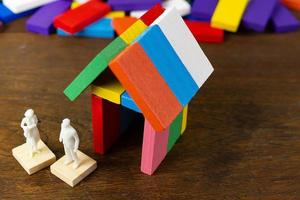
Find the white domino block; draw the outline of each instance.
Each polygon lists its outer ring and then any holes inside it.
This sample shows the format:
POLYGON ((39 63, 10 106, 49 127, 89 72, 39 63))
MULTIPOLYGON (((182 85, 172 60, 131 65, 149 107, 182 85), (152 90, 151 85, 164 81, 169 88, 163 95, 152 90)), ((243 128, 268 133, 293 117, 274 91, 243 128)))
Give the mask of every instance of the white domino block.
POLYGON ((139 18, 147 12, 147 10, 135 10, 137 11, 132 11, 130 12, 130 16, 133 17, 139 18))
POLYGON ((14 13, 16 14, 30 10, 41 6, 52 2, 56 1, 58 0, 3 0, 3 4, 8 8, 14 13))
POLYGON ((189 72, 198 86, 200 88, 208 78, 214 70, 211 64, 199 45, 194 37, 186 25, 179 13, 174 8, 165 11, 160 17, 156 19, 153 23, 158 25, 166 37, 189 72))
POLYGON ((191 6, 187 1, 183 0, 168 0, 162 3, 163 7, 167 9, 176 8, 180 15, 183 16, 189 15, 191 11, 191 6))

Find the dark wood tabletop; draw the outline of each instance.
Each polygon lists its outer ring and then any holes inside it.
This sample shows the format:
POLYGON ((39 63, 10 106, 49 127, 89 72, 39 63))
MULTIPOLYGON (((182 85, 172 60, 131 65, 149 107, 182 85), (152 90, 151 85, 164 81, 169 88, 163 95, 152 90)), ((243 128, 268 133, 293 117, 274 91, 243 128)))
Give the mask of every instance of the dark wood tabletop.
POLYGON ((240 32, 236 34, 226 34, 224 44, 200 44, 216 70, 190 104, 187 130, 171 151, 153 176, 144 175, 139 171, 142 141, 142 124, 137 124, 131 127, 126 135, 104 156, 94 154, 92 147, 92 140, 90 90, 85 91, 75 102, 69 102, 62 92, 68 84, 98 52, 108 44, 111 40, 34 35, 24 30, 25 18, 7 26, 0 36, 0 187, 0 199, 103 199, 107 200, 120 199, 202 199, 209 200, 224 199, 228 200, 243 199, 300 199, 300 44, 300 31, 286 34, 240 32), (98 169, 73 189, 50 173, 49 167, 29 177, 12 155, 11 149, 25 142, 20 124, 24 111, 28 108, 34 108, 40 121, 39 127, 42 139, 55 154, 59 158, 64 155, 63 147, 58 140, 61 120, 66 117, 70 118, 74 127, 78 130, 81 140, 79 149, 98 161, 98 169))

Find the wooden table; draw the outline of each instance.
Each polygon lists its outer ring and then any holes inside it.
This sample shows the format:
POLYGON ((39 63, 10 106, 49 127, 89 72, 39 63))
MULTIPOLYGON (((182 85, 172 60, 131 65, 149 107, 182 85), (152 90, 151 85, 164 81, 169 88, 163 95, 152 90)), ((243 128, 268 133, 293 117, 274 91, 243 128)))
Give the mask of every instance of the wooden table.
POLYGON ((144 175, 139 171, 142 140, 142 125, 133 126, 127 135, 120 140, 107 155, 101 156, 93 153, 89 89, 74 102, 68 101, 62 92, 79 71, 103 48, 108 44, 110 40, 79 38, 48 37, 27 33, 24 29, 25 18, 6 27, 5 33, 0 34, 0 142, 0 199, 16 198, 37 199, 103 199, 107 200, 118 199, 226 199, 230 200, 241 199, 300 199, 300 40, 300 31, 287 34, 274 34, 270 33, 258 34, 250 33, 226 34, 226 42, 222 44, 201 44, 215 68, 214 73, 191 103, 187 130, 153 176, 144 175), (34 108, 41 122, 39 126, 42 138, 59 158, 63 155, 63 147, 58 140, 61 120, 66 117, 71 118, 74 126, 78 129, 81 140, 80 149, 98 161, 98 169, 73 189, 51 174, 48 168, 29 177, 12 156, 11 149, 25 142, 19 125, 26 108, 34 108))

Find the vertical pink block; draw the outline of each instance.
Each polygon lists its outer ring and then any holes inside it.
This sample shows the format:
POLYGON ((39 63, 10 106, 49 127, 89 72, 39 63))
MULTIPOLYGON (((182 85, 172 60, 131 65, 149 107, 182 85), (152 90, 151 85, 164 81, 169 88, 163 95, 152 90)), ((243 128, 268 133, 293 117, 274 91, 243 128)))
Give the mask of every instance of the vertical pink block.
POLYGON ((141 171, 146 174, 151 175, 153 174, 165 157, 167 153, 167 148, 169 132, 169 128, 162 132, 157 132, 155 131, 147 120, 145 120, 144 130, 143 143, 142 151, 141 166, 141 171))

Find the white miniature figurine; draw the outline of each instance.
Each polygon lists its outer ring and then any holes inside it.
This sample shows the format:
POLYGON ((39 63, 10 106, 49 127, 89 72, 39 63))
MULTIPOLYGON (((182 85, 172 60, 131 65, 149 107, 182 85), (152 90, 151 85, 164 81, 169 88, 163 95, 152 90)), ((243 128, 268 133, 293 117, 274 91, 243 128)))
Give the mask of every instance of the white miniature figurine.
POLYGON ((65 153, 66 157, 64 163, 66 165, 67 165, 74 161, 73 168, 76 169, 79 167, 80 163, 77 155, 77 151, 79 146, 79 138, 77 132, 70 124, 70 120, 66 118, 66 119, 63 120, 61 124, 61 130, 59 140, 61 142, 63 142, 64 146, 65 153))
POLYGON ((33 157, 34 153, 37 153, 38 151, 38 143, 40 139, 40 136, 39 131, 37 127, 38 120, 37 117, 32 109, 27 109, 24 115, 25 116, 22 120, 21 123, 21 127, 22 127, 24 131, 24 135, 26 139, 26 143, 29 147, 30 156, 33 157))

